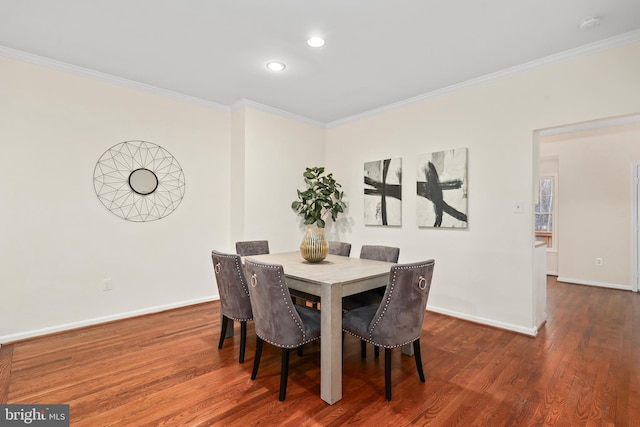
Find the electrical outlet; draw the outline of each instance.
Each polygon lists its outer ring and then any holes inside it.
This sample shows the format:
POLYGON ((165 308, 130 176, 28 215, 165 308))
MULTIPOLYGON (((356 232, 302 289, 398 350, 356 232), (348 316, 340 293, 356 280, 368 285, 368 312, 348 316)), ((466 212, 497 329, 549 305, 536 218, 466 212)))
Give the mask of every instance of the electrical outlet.
POLYGON ((107 279, 103 279, 103 291, 110 291, 113 289, 113 285, 112 280, 111 278, 105 278, 107 279))
POLYGON ((595 264, 596 266, 600 266, 603 265, 603 259, 601 258, 596 258, 595 260, 595 264))

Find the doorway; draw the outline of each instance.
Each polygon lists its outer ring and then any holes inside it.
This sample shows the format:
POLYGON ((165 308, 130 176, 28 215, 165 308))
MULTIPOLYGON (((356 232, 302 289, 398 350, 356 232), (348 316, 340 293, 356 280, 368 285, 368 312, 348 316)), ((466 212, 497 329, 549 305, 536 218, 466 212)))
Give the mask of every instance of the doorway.
MULTIPOLYGON (((557 245, 558 280, 572 283, 638 291, 640 277, 640 190, 638 182, 640 178, 640 145, 640 115, 633 115, 565 126, 539 131, 539 169, 549 157, 558 156, 558 177, 561 182, 557 199, 559 207, 556 218, 561 216, 563 220, 554 234, 554 241, 557 245), (633 184, 630 189, 628 183, 632 179, 633 184)), ((548 251, 548 259, 554 255, 548 251)))

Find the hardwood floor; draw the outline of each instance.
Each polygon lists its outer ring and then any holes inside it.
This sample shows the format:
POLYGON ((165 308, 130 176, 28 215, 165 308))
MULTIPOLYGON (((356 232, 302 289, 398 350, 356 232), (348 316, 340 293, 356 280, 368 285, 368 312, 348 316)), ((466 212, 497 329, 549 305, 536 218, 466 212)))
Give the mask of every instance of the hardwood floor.
POLYGON ((631 292, 557 283, 552 277, 548 284, 548 320, 536 339, 428 312, 424 323, 421 344, 426 383, 419 382, 414 360, 395 351, 392 360, 393 402, 384 401, 384 357, 374 358, 371 346, 367 359, 360 359, 360 342, 347 335, 344 348, 343 399, 330 407, 319 398, 319 344, 306 345, 303 357, 291 353, 289 382, 286 402, 278 402, 280 350, 265 344, 259 374, 255 381, 250 380, 255 342, 253 323, 249 321, 246 363, 238 364, 239 327, 220 351, 217 346, 220 323, 218 301, 1 346, 0 352, 0 403, 69 403, 72 426, 184 426, 207 425, 242 426, 254 425, 339 426, 343 425, 522 426, 640 426, 640 295, 631 292))

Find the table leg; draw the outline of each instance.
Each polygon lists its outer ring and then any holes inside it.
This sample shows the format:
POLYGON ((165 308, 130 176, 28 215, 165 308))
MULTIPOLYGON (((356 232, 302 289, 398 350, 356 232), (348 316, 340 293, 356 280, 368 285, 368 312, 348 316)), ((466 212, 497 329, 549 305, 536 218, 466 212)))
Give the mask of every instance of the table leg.
POLYGON ((226 329, 225 339, 229 338, 234 336, 234 322, 232 319, 228 319, 227 330, 226 329))
POLYGON ((411 342, 410 344, 406 344, 401 347, 401 353, 408 356, 414 356, 413 345, 411 342))
POLYGON ((330 285, 323 285, 321 292, 321 386, 321 398, 330 405, 342 399, 342 299, 341 294, 338 289, 333 290, 330 285))

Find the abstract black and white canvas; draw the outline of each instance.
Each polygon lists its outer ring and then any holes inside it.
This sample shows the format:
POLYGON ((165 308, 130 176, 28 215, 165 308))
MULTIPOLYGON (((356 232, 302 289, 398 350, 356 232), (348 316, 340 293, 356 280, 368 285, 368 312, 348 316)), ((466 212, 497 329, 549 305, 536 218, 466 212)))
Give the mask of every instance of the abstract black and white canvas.
POLYGON ((419 227, 467 228, 468 221, 467 214, 468 201, 467 186, 467 148, 460 148, 450 150, 435 152, 418 156, 417 163, 417 223, 419 227))
POLYGON ((402 218, 401 212, 402 178, 402 158, 395 158, 369 162, 364 163, 364 222, 366 225, 400 226, 402 218))

